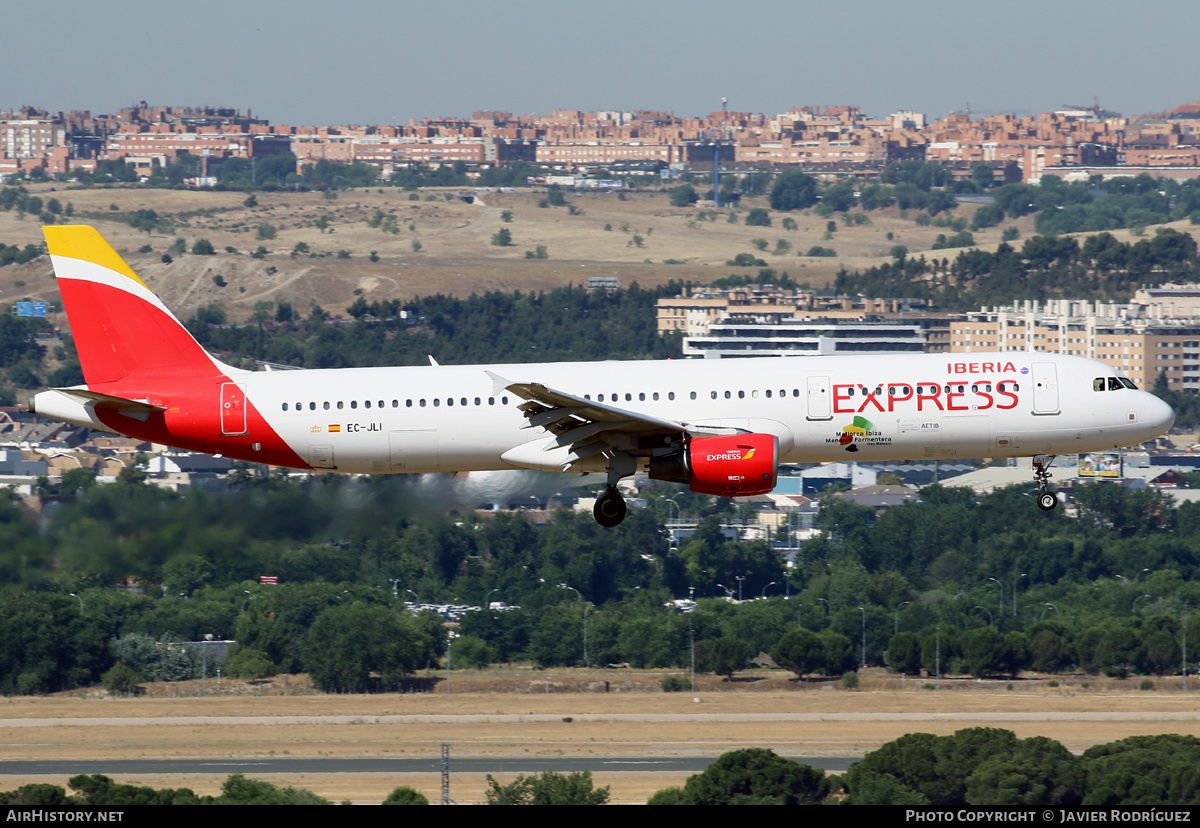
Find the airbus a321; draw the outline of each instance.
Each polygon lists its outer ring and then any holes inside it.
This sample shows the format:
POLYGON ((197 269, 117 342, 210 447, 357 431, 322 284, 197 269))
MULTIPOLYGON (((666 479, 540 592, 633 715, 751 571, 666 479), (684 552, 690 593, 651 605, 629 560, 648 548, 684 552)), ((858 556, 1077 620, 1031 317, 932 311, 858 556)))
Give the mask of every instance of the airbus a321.
POLYGON ((627 510, 616 483, 638 472, 688 485, 695 492, 726 496, 765 494, 775 488, 779 464, 852 460, 873 461, 1032 456, 1041 509, 1056 507, 1048 469, 1054 455, 1109 450, 1152 439, 1170 429, 1175 417, 1170 407, 1105 364, 1077 357, 1029 351, 935 355, 807 356, 734 359, 395 367, 291 371, 244 371, 213 359, 93 227, 49 225, 44 230, 86 383, 39 393, 30 400, 31 411, 71 423, 194 451, 291 468, 374 474, 520 469, 607 474, 607 490, 595 501, 594 518, 605 527, 620 524, 627 510))

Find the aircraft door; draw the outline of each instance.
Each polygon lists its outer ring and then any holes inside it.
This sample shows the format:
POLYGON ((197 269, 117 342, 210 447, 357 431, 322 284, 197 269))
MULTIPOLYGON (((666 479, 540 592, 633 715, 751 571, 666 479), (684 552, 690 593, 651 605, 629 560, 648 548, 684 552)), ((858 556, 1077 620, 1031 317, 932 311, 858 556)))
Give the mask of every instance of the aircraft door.
POLYGON ((223 383, 221 387, 221 435, 229 436, 244 435, 247 431, 245 386, 237 383, 223 383))
POLYGON ((824 421, 832 419, 832 410, 830 381, 828 377, 811 377, 807 378, 807 420, 812 421, 824 421))
POLYGON ((1037 415, 1051 415, 1060 413, 1059 398, 1055 363, 1049 362, 1036 362, 1032 364, 1033 398, 1033 413, 1037 415))

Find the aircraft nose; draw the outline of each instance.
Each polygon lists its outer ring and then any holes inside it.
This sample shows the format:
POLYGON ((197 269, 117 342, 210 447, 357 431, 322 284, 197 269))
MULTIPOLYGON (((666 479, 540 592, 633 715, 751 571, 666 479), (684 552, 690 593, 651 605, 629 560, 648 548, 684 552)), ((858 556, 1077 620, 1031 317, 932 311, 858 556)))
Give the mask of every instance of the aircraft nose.
POLYGON ((1175 414, 1172 408, 1164 401, 1150 394, 1146 394, 1145 417, 1146 424, 1155 428, 1157 434, 1165 433, 1173 426, 1175 419, 1175 414))

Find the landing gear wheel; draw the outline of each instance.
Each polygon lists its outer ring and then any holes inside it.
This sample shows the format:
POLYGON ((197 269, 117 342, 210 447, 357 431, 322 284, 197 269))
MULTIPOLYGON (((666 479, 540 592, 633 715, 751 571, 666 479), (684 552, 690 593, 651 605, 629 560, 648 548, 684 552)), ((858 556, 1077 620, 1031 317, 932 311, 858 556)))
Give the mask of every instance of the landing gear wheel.
POLYGON ((627 508, 624 500, 615 488, 610 487, 601 495, 597 498, 594 507, 594 518, 602 526, 609 528, 619 525, 626 516, 627 508))
POLYGON ((1041 510, 1046 511, 1052 511, 1058 504, 1058 499, 1056 494, 1052 492, 1046 491, 1039 494, 1038 499, 1038 505, 1041 510))

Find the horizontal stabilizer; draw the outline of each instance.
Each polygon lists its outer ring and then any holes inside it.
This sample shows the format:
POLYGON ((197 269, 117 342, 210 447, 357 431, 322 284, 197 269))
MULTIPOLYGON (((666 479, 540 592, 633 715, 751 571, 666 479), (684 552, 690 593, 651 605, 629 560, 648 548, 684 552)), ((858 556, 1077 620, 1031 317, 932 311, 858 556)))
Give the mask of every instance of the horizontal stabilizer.
POLYGON ((134 400, 103 394, 85 389, 69 388, 52 389, 62 393, 81 398, 90 402, 93 407, 105 410, 115 410, 124 413, 132 411, 142 411, 147 413, 165 411, 167 407, 151 404, 145 400, 134 400))

